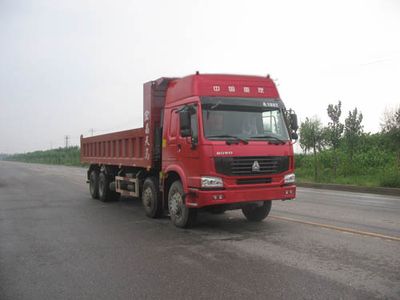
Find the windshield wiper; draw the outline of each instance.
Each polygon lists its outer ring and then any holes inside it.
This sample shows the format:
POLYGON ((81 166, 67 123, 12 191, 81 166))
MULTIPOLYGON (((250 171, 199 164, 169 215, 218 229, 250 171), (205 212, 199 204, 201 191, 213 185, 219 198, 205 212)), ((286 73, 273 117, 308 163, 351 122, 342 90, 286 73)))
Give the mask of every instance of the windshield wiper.
POLYGON ((219 105, 223 102, 219 101, 218 102, 211 106, 210 109, 213 110, 219 106, 219 105))
POLYGON ((207 136, 207 138, 229 138, 234 139, 234 140, 243 142, 244 144, 248 144, 248 140, 246 139, 231 135, 225 134, 221 135, 217 135, 207 136))
MULTIPOLYGON (((258 135, 257 136, 253 136, 249 137, 252 138, 269 139, 273 139, 277 141, 281 144, 284 144, 287 143, 283 140, 275 136, 271 135, 258 135)), ((269 142, 271 142, 270 140, 269 142)))

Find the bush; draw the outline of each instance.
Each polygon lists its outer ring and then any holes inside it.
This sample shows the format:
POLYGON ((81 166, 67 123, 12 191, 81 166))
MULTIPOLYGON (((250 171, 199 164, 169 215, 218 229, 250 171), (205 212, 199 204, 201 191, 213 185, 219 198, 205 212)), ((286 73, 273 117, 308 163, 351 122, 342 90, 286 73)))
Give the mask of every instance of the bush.
POLYGON ((80 148, 76 146, 76 147, 65 148, 51 149, 53 150, 38 151, 21 154, 17 154, 13 155, 7 157, 6 160, 12 161, 16 161, 32 163, 52 164, 61 165, 76 166, 80 166, 80 148))
POLYGON ((295 155, 296 171, 297 178, 299 182, 314 182, 327 183, 348 184, 366 186, 400 187, 400 183, 399 172, 396 168, 396 154, 390 149, 371 143, 368 148, 368 143, 365 143, 360 151, 354 154, 352 165, 348 160, 346 152, 342 148, 337 151, 338 160, 337 177, 334 176, 333 167, 334 155, 332 149, 324 150, 319 153, 317 163, 318 176, 316 180, 314 178, 314 159, 312 155, 298 154, 295 155))
POLYGON ((387 187, 400 188, 400 173, 398 172, 392 172, 394 173, 387 174, 380 178, 380 185, 384 187, 387 187))

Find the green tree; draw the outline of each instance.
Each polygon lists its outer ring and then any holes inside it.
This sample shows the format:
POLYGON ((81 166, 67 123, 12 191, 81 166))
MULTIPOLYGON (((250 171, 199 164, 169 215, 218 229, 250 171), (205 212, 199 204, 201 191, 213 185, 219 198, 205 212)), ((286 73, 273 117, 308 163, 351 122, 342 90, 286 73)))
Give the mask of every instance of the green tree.
POLYGON ((313 153, 314 161, 314 179, 317 180, 318 176, 318 169, 317 164, 318 160, 317 157, 317 153, 323 149, 325 145, 326 136, 326 132, 322 125, 320 121, 317 117, 309 118, 307 117, 305 121, 301 123, 300 130, 300 145, 304 152, 306 153, 312 149, 313 153))
POLYGON ((397 166, 400 171, 400 106, 396 109, 386 110, 384 114, 383 120, 383 124, 381 124, 382 132, 384 134, 388 137, 389 143, 396 152, 397 160, 397 166))
POLYGON ((354 154, 360 141, 360 137, 362 136, 363 132, 363 125, 361 125, 363 118, 362 112, 358 112, 356 107, 353 111, 349 111, 349 115, 345 120, 344 134, 346 143, 347 150, 350 166, 352 169, 353 165, 353 160, 354 154))
POLYGON ((327 110, 328 115, 331 120, 328 124, 327 133, 327 141, 328 145, 332 147, 334 156, 334 161, 333 168, 335 179, 337 174, 338 159, 337 150, 340 144, 341 137, 344 129, 344 125, 340 122, 341 112, 342 114, 341 107, 341 101, 339 101, 337 105, 329 104, 327 110))

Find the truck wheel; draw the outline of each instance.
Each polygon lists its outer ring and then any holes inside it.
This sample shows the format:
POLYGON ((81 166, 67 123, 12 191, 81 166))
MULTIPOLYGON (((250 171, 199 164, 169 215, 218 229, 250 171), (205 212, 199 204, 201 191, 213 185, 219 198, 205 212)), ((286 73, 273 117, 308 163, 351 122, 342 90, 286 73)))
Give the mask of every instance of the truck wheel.
POLYGON ((110 182, 106 175, 102 172, 103 173, 100 173, 98 182, 99 188, 98 187, 99 195, 99 199, 103 202, 115 201, 118 200, 119 196, 119 194, 111 190, 109 186, 110 182))
POLYGON ((268 215, 271 209, 272 201, 264 201, 263 205, 262 206, 258 206, 250 204, 241 209, 243 210, 242 211, 247 220, 253 222, 259 222, 265 219, 268 215))
POLYGON ((89 181, 89 188, 91 196, 94 199, 99 199, 99 175, 97 171, 93 170, 90 174, 89 181))
POLYGON ((162 206, 160 194, 158 191, 158 182, 156 178, 154 177, 149 177, 147 178, 146 178, 143 185, 142 193, 142 201, 145 211, 146 215, 151 218, 157 218, 161 216, 162 210, 162 206))
POLYGON ((168 207, 171 220, 176 227, 185 228, 193 226, 196 220, 197 214, 197 210, 195 209, 186 207, 184 200, 184 193, 183 189, 182 184, 178 179, 171 186, 169 190, 168 197, 168 207))

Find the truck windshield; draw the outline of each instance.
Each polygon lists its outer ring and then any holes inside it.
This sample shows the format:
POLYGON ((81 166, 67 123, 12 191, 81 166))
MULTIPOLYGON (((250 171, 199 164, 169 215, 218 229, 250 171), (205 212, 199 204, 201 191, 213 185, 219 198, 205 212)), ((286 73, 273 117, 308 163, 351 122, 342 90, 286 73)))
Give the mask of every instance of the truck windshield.
POLYGON ((285 108, 280 100, 270 99, 238 98, 210 97, 202 97, 202 114, 204 130, 204 134, 207 139, 224 140, 230 140, 234 139, 239 141, 258 140, 267 140, 273 142, 283 142, 289 140, 288 131, 285 122, 283 109, 285 108))

